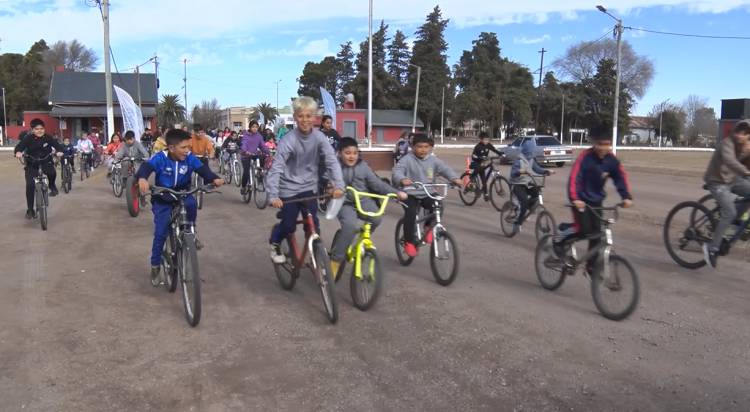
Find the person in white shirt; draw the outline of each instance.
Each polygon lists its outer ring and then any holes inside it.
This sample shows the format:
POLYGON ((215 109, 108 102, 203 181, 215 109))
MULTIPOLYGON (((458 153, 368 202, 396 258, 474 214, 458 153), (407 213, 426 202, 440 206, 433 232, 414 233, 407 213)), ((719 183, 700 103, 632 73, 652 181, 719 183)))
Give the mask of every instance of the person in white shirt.
POLYGON ((94 144, 85 133, 77 143, 76 149, 81 155, 81 167, 89 167, 93 172, 93 158, 94 144))

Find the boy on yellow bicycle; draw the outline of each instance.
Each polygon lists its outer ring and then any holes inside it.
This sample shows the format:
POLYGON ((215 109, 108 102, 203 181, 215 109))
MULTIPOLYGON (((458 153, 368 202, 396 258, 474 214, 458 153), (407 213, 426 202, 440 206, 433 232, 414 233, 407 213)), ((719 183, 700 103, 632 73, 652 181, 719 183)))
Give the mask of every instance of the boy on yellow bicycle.
MULTIPOLYGON (((397 194, 399 199, 403 201, 407 200, 407 194, 392 187, 379 178, 373 171, 367 163, 360 159, 357 141, 350 137, 345 137, 340 140, 339 149, 339 157, 345 186, 350 186, 358 191, 386 195, 392 193, 397 194)), ((341 264, 346 257, 347 248, 353 240, 360 226, 358 213, 352 200, 348 196, 337 217, 340 223, 341 229, 331 249, 331 269, 335 279, 338 275, 341 264)), ((380 209, 372 198, 364 197, 360 199, 362 210, 374 213, 380 209)), ((380 224, 380 218, 370 218, 374 230, 380 224)))

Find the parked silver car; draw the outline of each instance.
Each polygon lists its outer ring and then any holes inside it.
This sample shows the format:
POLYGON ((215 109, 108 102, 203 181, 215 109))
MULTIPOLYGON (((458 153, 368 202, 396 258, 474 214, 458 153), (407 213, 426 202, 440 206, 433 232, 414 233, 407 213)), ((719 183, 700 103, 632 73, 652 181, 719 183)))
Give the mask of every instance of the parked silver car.
POLYGON ((521 152, 521 146, 523 142, 529 139, 534 139, 536 144, 535 158, 540 165, 551 164, 561 167, 565 165, 565 163, 574 161, 572 147, 562 145, 559 140, 553 136, 541 135, 535 135, 533 136, 527 136, 517 137, 511 144, 499 150, 504 154, 505 162, 511 162, 518 158, 521 152))

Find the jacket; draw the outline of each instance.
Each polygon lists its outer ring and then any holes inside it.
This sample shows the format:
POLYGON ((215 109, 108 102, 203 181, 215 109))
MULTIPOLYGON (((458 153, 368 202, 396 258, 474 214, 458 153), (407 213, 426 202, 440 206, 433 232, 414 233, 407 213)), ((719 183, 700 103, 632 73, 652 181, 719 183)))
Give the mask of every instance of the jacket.
POLYGON ((226 138, 223 143, 222 145, 222 149, 228 151, 226 152, 233 153, 238 152, 241 144, 241 140, 237 139, 226 138))
MULTIPOLYGON (((454 180, 459 177, 454 171, 441 160, 431 153, 423 159, 418 158, 414 152, 410 152, 398 161, 393 170, 393 183, 400 186, 401 181, 407 178, 415 182, 420 182, 426 184, 436 183, 438 175, 449 180, 454 180)), ((427 196, 422 189, 410 189, 405 191, 410 195, 419 198, 423 198, 427 196)))
POLYGON ((75 147, 71 144, 65 145, 67 144, 61 144, 63 156, 70 157, 75 155, 76 151, 75 147))
POLYGON ((195 156, 208 156, 214 153, 213 143, 211 141, 208 137, 198 137, 197 135, 193 135, 190 141, 190 145, 191 151, 195 156))
POLYGON ((592 148, 582 151, 572 166, 570 177, 568 183, 568 196, 570 201, 580 200, 594 206, 600 206, 606 197, 604 187, 608 177, 612 179, 622 199, 632 199, 630 188, 627 175, 618 159, 613 154, 609 154, 602 159, 598 157, 592 148))
POLYGON ((263 138, 259 133, 246 133, 242 135, 241 152, 242 157, 247 157, 251 155, 256 155, 260 152, 265 154, 269 154, 268 150, 265 146, 263 138))
MULTIPOLYGON (((397 190, 385 182, 379 177, 374 172, 365 160, 359 159, 355 165, 350 167, 345 165, 341 162, 342 175, 345 186, 350 186, 359 191, 384 195, 392 193, 397 193, 397 190)), ((346 203, 353 203, 353 199, 347 191, 347 199, 346 203)))
POLYGON ((154 153, 158 153, 163 151, 166 150, 167 146, 165 139, 162 135, 156 139, 152 148, 152 152, 154 153))
POLYGON ((503 154, 497 150, 491 143, 486 144, 478 143, 474 148, 471 156, 473 161, 479 161, 486 160, 489 156, 490 150, 500 156, 503 154))
POLYGON ((111 143, 107 145, 105 149, 105 153, 109 155, 115 155, 119 149, 122 145, 122 143, 111 143))
MULTIPOLYGON (((190 152, 184 161, 179 161, 171 159, 166 151, 162 151, 147 161, 142 163, 136 175, 138 179, 148 179, 152 173, 155 173, 154 185, 158 186, 170 188, 174 190, 187 190, 191 184, 192 173, 195 172, 203 178, 207 180, 214 180, 219 177, 215 174, 196 157, 190 152)), ((171 202, 175 200, 171 195, 163 194, 153 198, 158 201, 171 202)))
POLYGON ((310 191, 317 194, 318 188, 320 163, 324 163, 327 173, 335 188, 344 190, 341 168, 335 154, 326 137, 318 129, 313 129, 310 134, 305 135, 298 129, 290 130, 284 139, 279 142, 273 163, 267 177, 266 187, 270 200, 291 197, 298 194, 310 191))
POLYGON ((85 139, 80 139, 77 144, 76 148, 79 152, 88 154, 92 153, 95 147, 94 143, 89 139, 83 140, 85 139))
POLYGON ((340 134, 334 129, 333 128, 326 130, 320 129, 321 132, 327 137, 329 142, 334 150, 334 151, 338 151, 339 146, 341 138, 340 134))
POLYGON ((750 170, 742 163, 750 156, 742 150, 736 146, 734 139, 730 136, 724 138, 719 141, 710 161, 704 176, 705 183, 710 184, 731 184, 739 176, 743 177, 750 174, 750 170))
POLYGON ((116 161, 120 161, 125 157, 131 157, 141 161, 149 158, 148 152, 143 146, 140 142, 135 141, 130 147, 125 143, 120 145, 116 153, 115 158, 116 161))
POLYGON ((536 144, 532 139, 528 139, 523 144, 521 148, 521 156, 515 160, 512 166, 510 176, 510 184, 529 186, 534 185, 534 179, 528 174, 545 175, 549 175, 550 172, 539 166, 534 157, 534 153, 536 148, 536 144))
MULTIPOLYGON (((22 152, 36 158, 42 158, 51 154, 53 149, 59 152, 63 152, 63 146, 54 138, 46 134, 39 138, 29 132, 14 148, 14 153, 22 152)), ((51 157, 42 162, 44 163, 53 161, 51 157)), ((35 161, 29 161, 28 165, 36 165, 35 161)))

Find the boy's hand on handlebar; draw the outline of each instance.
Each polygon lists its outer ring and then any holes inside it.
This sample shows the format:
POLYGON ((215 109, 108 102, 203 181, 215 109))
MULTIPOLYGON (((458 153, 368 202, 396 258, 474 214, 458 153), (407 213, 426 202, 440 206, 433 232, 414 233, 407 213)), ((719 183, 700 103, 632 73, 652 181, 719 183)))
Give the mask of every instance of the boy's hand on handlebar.
POLYGON ((336 188, 338 189, 333 190, 333 192, 332 196, 334 199, 338 199, 344 196, 344 191, 340 189, 336 188))
POLYGON ((283 201, 282 203, 281 199, 273 199, 272 201, 271 199, 270 205, 275 208, 280 209, 283 207, 283 201))
POLYGON ((622 207, 625 208, 629 208, 633 206, 633 202, 632 199, 625 199, 622 203, 622 207))
POLYGON ((575 200, 574 199, 573 204, 578 211, 582 212, 585 210, 586 206, 584 202, 580 200, 575 200))
POLYGON ((547 175, 552 175, 556 174, 556 171, 554 170, 548 170, 547 173, 548 171, 547 175))
POLYGON ((407 193, 403 192, 404 191, 399 191, 397 194, 399 200, 404 201, 405 201, 409 198, 408 197, 407 193))
POLYGON ((21 152, 16 152, 15 155, 15 157, 20 159, 21 158, 23 157, 23 153, 21 152))
POLYGON ((149 182, 145 179, 140 178, 138 182, 138 185, 141 193, 144 194, 149 192, 150 188, 149 182))
POLYGON ((214 179, 212 183, 213 183, 214 186, 219 187, 225 184, 224 180, 220 178, 216 179, 214 179))
POLYGON ((400 184, 401 182, 402 187, 412 186, 413 185, 413 181, 410 179, 406 178, 406 179, 401 180, 400 184))

